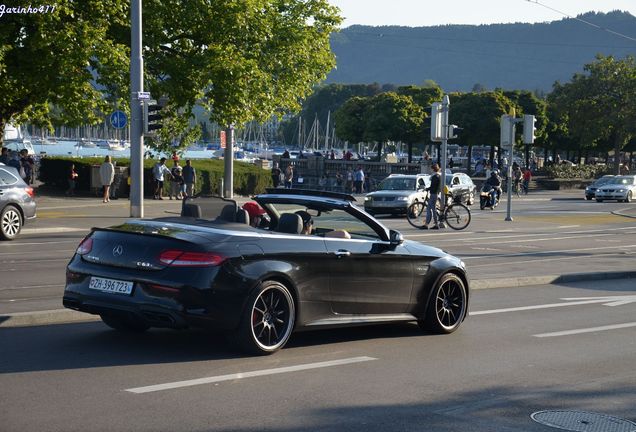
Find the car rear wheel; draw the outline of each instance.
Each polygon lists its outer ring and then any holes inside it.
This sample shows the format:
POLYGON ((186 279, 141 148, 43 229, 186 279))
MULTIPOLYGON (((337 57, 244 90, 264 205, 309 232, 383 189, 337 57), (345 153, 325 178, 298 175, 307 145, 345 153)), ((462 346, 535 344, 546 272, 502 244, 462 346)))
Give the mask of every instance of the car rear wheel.
POLYGON ((4 240, 12 240, 18 235, 21 230, 22 226, 22 219, 21 215, 19 211, 15 206, 11 205, 7 205, 0 214, 0 237, 4 240))
POLYGON ((295 318, 295 305, 293 297, 288 288, 278 281, 265 281, 251 296, 240 326, 237 341, 242 349, 252 354, 264 355, 273 353, 282 348, 288 341, 294 328, 295 318))
POLYGON ((108 326, 116 330, 124 332, 139 333, 143 332, 149 329, 149 326, 140 320, 131 316, 127 315, 111 314, 101 314, 100 316, 103 322, 108 326))
POLYGON ((448 334, 453 332, 458 329, 467 314, 467 294, 465 285, 462 279, 454 273, 447 273, 439 280, 432 293, 425 318, 417 322, 424 330, 439 334, 448 334))

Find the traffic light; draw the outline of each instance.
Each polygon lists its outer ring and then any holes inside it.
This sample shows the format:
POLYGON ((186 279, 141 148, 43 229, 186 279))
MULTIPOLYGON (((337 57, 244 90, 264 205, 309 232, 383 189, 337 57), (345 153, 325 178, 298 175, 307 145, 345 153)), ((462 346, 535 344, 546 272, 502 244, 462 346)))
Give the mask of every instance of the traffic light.
POLYGON ((442 119, 442 113, 443 115, 442 107, 442 103, 438 102, 432 103, 431 112, 431 141, 435 142, 443 140, 442 119))
POLYGON ((500 121, 500 148, 512 146, 512 141, 514 138, 514 118, 509 115, 502 115, 500 121))
POLYGON ((526 144, 530 144, 534 143, 535 135, 535 129, 536 131, 535 124, 536 120, 534 115, 523 115, 523 142, 526 144))
POLYGON ((162 128, 162 124, 161 122, 163 118, 161 111, 163 107, 159 105, 155 101, 149 100, 151 101, 144 101, 143 106, 143 126, 144 134, 149 134, 154 131, 162 128))
POLYGON ((462 130, 462 128, 460 128, 456 125, 449 125, 448 128, 448 137, 446 138, 451 139, 458 138, 458 134, 457 136, 458 131, 462 130))

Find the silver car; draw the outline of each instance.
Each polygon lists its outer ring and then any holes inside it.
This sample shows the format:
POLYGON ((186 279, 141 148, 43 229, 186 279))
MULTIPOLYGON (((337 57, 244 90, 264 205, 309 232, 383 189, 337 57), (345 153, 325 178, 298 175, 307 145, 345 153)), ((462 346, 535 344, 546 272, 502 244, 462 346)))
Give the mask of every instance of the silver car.
POLYGON ((407 175, 393 174, 380 182, 378 186, 378 190, 370 193, 365 196, 364 207, 368 214, 405 214, 409 205, 416 201, 424 202, 426 199, 426 189, 430 184, 430 176, 425 174, 407 175))
POLYGON ((604 175, 585 188, 585 200, 591 200, 595 198, 596 190, 601 186, 611 183, 615 176, 613 175, 604 175))
POLYGON ((606 200, 616 200, 620 202, 631 202, 636 194, 636 175, 629 175, 625 176, 617 176, 608 184, 602 186, 596 190, 595 195, 597 203, 606 200))
POLYGON ((34 200, 34 190, 21 179, 17 170, 13 167, 0 164, 0 240, 13 240, 20 232, 25 221, 34 219, 36 216, 36 204, 34 200))

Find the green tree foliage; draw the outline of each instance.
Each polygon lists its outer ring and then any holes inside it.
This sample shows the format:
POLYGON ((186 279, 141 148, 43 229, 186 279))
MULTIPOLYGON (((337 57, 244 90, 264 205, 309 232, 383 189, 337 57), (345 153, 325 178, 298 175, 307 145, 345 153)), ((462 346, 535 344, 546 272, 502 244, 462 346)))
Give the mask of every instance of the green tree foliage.
MULTIPOLYGON (((264 121, 273 114, 300 110, 300 100, 309 94, 315 84, 323 80, 336 63, 330 48, 329 37, 341 22, 336 9, 325 0, 229 0, 221 2, 210 0, 145 0, 144 5, 144 53, 147 85, 152 94, 169 98, 167 110, 175 118, 188 120, 196 103, 200 104, 209 111, 211 120, 221 125, 240 124, 253 120, 264 121)), ((176 122, 175 127, 162 130, 158 146, 166 146, 177 131, 187 129, 187 124, 176 122)))
POLYGON ((334 114, 336 133, 341 139, 354 143, 362 142, 365 138, 366 121, 366 117, 370 99, 361 97, 353 97, 345 102, 334 114))
MULTIPOLYGON (((611 57, 598 56, 596 61, 584 67, 585 73, 575 75, 570 83, 562 85, 557 83, 549 99, 553 107, 554 115, 566 125, 560 128, 577 140, 581 146, 586 147, 609 145, 613 147, 615 154, 619 154, 636 134, 636 78, 636 59, 630 55, 619 61, 611 57)), ((615 172, 618 173, 619 165, 615 164, 615 172)))
POLYGON ((449 123, 457 125, 463 129, 459 135, 457 142, 462 145, 469 145, 468 153, 469 161, 472 156, 472 145, 491 145, 491 156, 495 147, 499 146, 500 138, 500 117, 505 114, 511 114, 514 106, 513 102, 500 92, 496 92, 468 93, 456 93, 450 95, 449 123))
POLYGON ((103 121, 108 104, 96 86, 112 90, 112 99, 128 98, 127 80, 121 71, 127 71, 129 52, 126 46, 113 40, 112 35, 117 27, 125 27, 129 14, 127 0, 59 0, 52 3, 48 12, 36 13, 5 13, 0 19, 0 100, 0 141, 5 125, 10 121, 22 122, 28 119, 31 123, 51 127, 51 119, 72 126, 103 121))

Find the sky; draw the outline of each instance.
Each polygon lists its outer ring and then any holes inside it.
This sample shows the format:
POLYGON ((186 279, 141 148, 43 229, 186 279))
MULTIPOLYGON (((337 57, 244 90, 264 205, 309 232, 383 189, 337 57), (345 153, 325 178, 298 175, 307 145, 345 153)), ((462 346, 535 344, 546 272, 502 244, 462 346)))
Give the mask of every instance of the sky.
POLYGON ((397 25, 414 27, 421 26, 432 26, 450 24, 484 24, 521 22, 530 23, 554 21, 592 11, 605 12, 616 10, 627 11, 636 17, 636 0, 466 0, 328 0, 330 4, 339 7, 344 20, 342 28, 357 24, 380 26, 380 25, 397 25))

